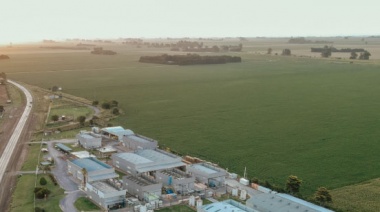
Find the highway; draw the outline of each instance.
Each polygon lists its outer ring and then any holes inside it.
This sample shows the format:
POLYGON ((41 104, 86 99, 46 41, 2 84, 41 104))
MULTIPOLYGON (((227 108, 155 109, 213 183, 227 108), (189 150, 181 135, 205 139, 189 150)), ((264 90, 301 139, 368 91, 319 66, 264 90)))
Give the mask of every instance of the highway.
POLYGON ((26 105, 23 113, 20 118, 18 123, 1 156, 0 161, 0 184, 2 181, 11 157, 15 149, 17 143, 24 128, 26 122, 32 109, 32 106, 33 98, 31 94, 26 88, 19 84, 11 80, 7 81, 17 87, 25 94, 26 98, 26 105))

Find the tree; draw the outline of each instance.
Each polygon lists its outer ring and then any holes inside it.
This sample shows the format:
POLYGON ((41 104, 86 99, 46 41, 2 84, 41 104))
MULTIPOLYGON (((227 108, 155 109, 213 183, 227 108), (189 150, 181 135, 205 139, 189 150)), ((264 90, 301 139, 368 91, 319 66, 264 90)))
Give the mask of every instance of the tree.
POLYGON ((117 107, 118 105, 118 101, 114 100, 112 100, 110 104, 112 108, 113 107, 117 107))
POLYGON ((267 53, 267 54, 271 54, 272 52, 272 48, 268 48, 267 53))
POLYGON ((286 183, 286 191, 290 193, 291 194, 295 194, 299 192, 302 182, 302 180, 300 180, 297 176, 291 175, 290 175, 287 180, 286 183))
POLYGON ((0 105, 0 113, 3 113, 4 111, 5 110, 3 105, 0 105))
POLYGON ((43 177, 41 177, 40 179, 40 183, 39 181, 40 185, 46 185, 47 183, 46 179, 43 177))
POLYGON ((331 203, 332 201, 332 197, 328 190, 324 187, 319 187, 321 188, 318 188, 314 195, 314 200, 321 205, 323 205, 323 206, 327 203, 331 203))
POLYGON ((284 56, 290 56, 291 54, 291 50, 289 49, 283 49, 282 54, 284 56))
POLYGON ((59 116, 57 115, 52 115, 51 120, 54 121, 54 122, 59 120, 59 116))
POLYGON ((86 118, 85 116, 79 116, 77 119, 78 122, 83 126, 85 122, 86 118))
POLYGON ((39 207, 35 207, 35 212, 45 212, 45 210, 44 209, 39 207))
POLYGON ((105 101, 102 105, 102 108, 105 109, 110 109, 111 107, 110 103, 106 102, 105 101))
POLYGON ((358 55, 357 53, 353 51, 352 53, 351 51, 351 55, 349 59, 357 59, 358 55))
POLYGON ((99 103, 99 101, 98 100, 94 100, 92 103, 93 106, 97 106, 99 103))
POLYGON ((54 92, 58 91, 58 86, 54 86, 50 89, 54 92))
POLYGON ((322 57, 327 58, 331 56, 332 52, 332 50, 330 46, 329 48, 326 44, 326 47, 325 45, 321 53, 321 55, 322 57))
POLYGON ((87 173, 88 173, 86 169, 87 168, 82 168, 82 171, 81 169, 83 176, 83 185, 86 186, 87 177, 87 173))
POLYGON ((114 108, 112 111, 113 114, 115 115, 119 115, 119 109, 118 108, 114 108))
POLYGON ((363 51, 365 52, 361 52, 359 58, 361 60, 369 60, 369 57, 372 55, 367 51, 363 51))
POLYGON ((42 199, 48 196, 51 192, 51 191, 46 188, 40 187, 36 187, 34 190, 34 192, 36 196, 38 199, 42 199))

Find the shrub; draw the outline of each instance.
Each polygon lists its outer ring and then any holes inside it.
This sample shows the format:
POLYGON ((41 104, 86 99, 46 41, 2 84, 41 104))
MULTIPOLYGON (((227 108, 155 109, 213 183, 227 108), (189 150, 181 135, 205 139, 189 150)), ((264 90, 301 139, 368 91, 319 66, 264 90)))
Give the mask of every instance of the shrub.
POLYGON ((93 106, 97 106, 99 103, 99 101, 98 100, 94 100, 92 103, 93 106))
POLYGON ((110 103, 106 102, 105 101, 102 105, 102 108, 105 109, 110 109, 111 107, 110 103))
POLYGON ((54 121, 58 121, 59 120, 59 116, 57 115, 52 115, 51 120, 54 121))
POLYGON ((115 115, 119 115, 119 109, 118 108, 114 108, 112 111, 113 114, 115 115))
POLYGON ((36 196, 38 199, 42 199, 48 196, 51 192, 51 191, 46 188, 38 187, 37 186, 34 190, 34 192, 36 196))
POLYGON ((40 179, 40 183, 39 181, 40 185, 46 185, 47 183, 46 179, 43 177, 41 177, 40 179))
POLYGON ((38 212, 45 212, 45 210, 44 209, 39 207, 35 207, 35 210, 33 211, 38 212))

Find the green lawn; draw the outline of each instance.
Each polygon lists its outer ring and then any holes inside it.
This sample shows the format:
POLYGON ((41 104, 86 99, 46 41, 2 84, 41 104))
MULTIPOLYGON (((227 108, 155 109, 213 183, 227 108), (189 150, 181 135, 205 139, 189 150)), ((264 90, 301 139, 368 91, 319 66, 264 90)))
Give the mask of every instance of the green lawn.
MULTIPOLYGON (((332 189, 372 179, 380 176, 380 164, 378 160, 380 128, 380 100, 377 95, 380 91, 380 66, 377 61, 356 61, 352 64, 346 59, 337 60, 259 55, 254 53, 256 49, 253 44, 241 53, 227 53, 231 55, 242 55, 243 62, 238 64, 183 66, 171 66, 138 63, 139 56, 161 54, 157 49, 137 49, 126 46, 109 46, 119 54, 113 56, 101 56, 88 53, 26 54, 14 54, 9 62, 0 65, 0 69, 6 70, 10 78, 46 88, 56 85, 62 86, 65 92, 93 100, 117 100, 124 113, 113 121, 114 125, 119 124, 140 134, 157 139, 160 143, 183 154, 189 154, 210 160, 241 175, 247 166, 248 178, 255 177, 283 186, 288 175, 296 175, 303 180, 302 192, 304 196, 310 196, 320 185, 332 189), (25 64, 34 64, 25 69, 25 64)), ((300 45, 294 45, 293 48, 308 48, 300 45)))
POLYGON ((78 198, 74 205, 75 205, 76 208, 80 211, 96 211, 100 210, 100 208, 90 201, 88 198, 84 197, 79 197, 81 198, 78 198))
MULTIPOLYGON (((16 212, 33 211, 34 203, 34 193, 33 193, 35 186, 35 175, 28 175, 24 174, 24 175, 18 178, 17 186, 12 198, 11 211, 16 212)), ((59 187, 54 185, 48 175, 39 175, 37 183, 37 187, 44 187, 48 188, 51 192, 47 199, 36 199, 36 206, 44 209, 47 211, 61 211, 59 206, 59 202, 64 196, 64 190, 59 187), (41 176, 44 176, 47 181, 47 185, 43 186, 39 185, 39 180, 41 176)))

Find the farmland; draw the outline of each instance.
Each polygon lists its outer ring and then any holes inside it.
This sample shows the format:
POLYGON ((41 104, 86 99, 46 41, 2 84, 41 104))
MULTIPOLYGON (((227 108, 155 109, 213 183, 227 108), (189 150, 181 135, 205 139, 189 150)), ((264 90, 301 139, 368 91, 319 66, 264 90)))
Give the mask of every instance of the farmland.
MULTIPOLYGON (((54 51, 30 47, 30 51, 13 49, 6 53, 13 59, 0 63, 0 70, 6 72, 9 78, 46 88, 56 85, 61 86, 65 92, 93 100, 117 100, 124 113, 112 122, 158 140, 161 144, 181 153, 194 155, 217 163, 233 172, 241 174, 246 166, 249 178, 254 177, 279 185, 283 185, 287 176, 296 175, 303 180, 302 194, 309 197, 319 185, 334 189, 380 177, 380 163, 378 163, 379 141, 380 100, 377 95, 380 91, 380 63, 376 60, 380 58, 380 40, 371 40, 368 47, 361 43, 360 39, 347 41, 342 38, 336 42, 336 47, 366 47, 373 55, 369 61, 356 61, 351 64, 348 59, 319 59, 319 54, 310 53, 310 46, 304 45, 287 44, 285 40, 263 40, 244 44, 243 52, 227 54, 242 57, 242 63, 217 65, 173 66, 139 63, 138 58, 143 55, 158 55, 166 52, 162 49, 151 49, 109 44, 106 48, 116 51, 118 55, 110 56, 91 55, 88 51, 54 51), (291 48, 293 53, 304 57, 285 57, 273 55, 277 52, 281 52, 282 48, 291 48), (265 54, 267 47, 274 48, 271 56, 265 54)), ((350 54, 343 54, 338 57, 348 57, 350 54)))

